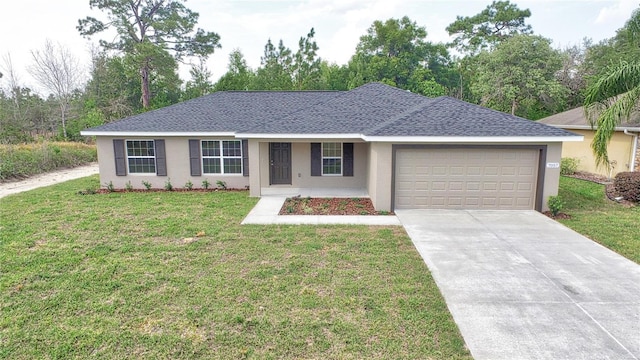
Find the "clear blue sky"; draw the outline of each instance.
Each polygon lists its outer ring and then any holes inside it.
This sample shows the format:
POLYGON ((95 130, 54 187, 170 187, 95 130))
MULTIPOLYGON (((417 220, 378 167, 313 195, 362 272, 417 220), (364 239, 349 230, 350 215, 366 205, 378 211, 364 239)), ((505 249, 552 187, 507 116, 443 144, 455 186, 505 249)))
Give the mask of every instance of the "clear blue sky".
MULTIPOLYGON (((384 20, 408 15, 411 19, 427 29, 429 42, 448 42, 449 38, 445 30, 446 26, 455 20, 456 15, 469 16, 480 13, 492 0, 321 0, 294 1, 258 0, 188 0, 186 6, 200 13, 199 27, 221 34, 222 48, 209 58, 208 66, 216 79, 226 71, 229 52, 238 47, 242 51, 251 67, 258 67, 266 40, 270 38, 275 42, 283 38, 285 45, 296 51, 298 39, 314 27, 321 58, 341 64, 346 63, 354 51, 359 38, 375 20, 384 20)), ((4 2, 2 6, 3 14, 0 24, 0 69, 4 66, 2 57, 9 53, 23 84, 35 87, 35 82, 25 70, 31 62, 31 50, 42 48, 47 38, 67 46, 83 63, 88 64, 90 42, 82 38, 75 29, 78 19, 90 15, 100 18, 102 13, 89 9, 89 0, 21 0, 4 2)), ((563 1, 557 0, 514 0, 521 9, 530 8, 532 14, 528 22, 536 33, 551 39, 558 48, 580 43, 586 37, 597 41, 613 36, 630 16, 632 11, 640 6, 640 0, 563 1)), ((182 67, 180 73, 184 80, 188 77, 188 67, 182 67)), ((0 79, 0 87, 6 86, 6 79, 0 79)))

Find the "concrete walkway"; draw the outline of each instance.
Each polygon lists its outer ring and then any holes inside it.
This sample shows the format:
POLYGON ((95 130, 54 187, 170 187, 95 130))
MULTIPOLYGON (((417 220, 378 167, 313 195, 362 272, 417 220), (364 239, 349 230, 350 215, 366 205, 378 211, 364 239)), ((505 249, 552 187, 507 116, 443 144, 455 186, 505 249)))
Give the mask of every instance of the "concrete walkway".
POLYGON ((96 174, 98 174, 98 163, 91 163, 93 164, 73 168, 54 171, 33 176, 23 180, 0 183, 0 198, 13 194, 31 190, 41 187, 48 186, 63 182, 96 174))
POLYGON ((266 225, 271 224, 310 225, 338 224, 353 225, 401 225, 397 217, 392 215, 345 216, 343 215, 338 216, 322 215, 278 215, 279 212, 287 197, 280 196, 262 196, 259 201, 240 224, 255 224, 266 225))
POLYGON ((640 359, 640 266, 573 231, 539 213, 532 211, 480 211, 400 210, 395 212, 431 271, 468 346, 475 359, 640 359))

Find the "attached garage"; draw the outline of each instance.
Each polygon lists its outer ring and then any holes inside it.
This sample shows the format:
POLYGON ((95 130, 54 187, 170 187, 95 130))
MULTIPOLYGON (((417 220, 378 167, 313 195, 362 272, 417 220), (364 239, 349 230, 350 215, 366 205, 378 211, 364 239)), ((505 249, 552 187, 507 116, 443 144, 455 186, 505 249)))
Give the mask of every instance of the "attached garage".
POLYGON ((544 159, 545 147, 540 146, 484 147, 443 147, 395 146, 395 164, 393 185, 394 191, 394 208, 401 209, 541 209, 541 181, 543 168, 540 159, 544 159))

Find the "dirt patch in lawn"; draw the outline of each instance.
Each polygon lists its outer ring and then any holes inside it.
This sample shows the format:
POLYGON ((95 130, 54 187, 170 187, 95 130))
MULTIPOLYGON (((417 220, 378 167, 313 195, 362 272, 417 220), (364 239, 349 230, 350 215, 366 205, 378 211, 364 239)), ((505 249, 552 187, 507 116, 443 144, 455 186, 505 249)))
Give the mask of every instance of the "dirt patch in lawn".
POLYGON ((587 172, 575 172, 574 174, 566 175, 566 176, 579 179, 588 181, 604 185, 612 183, 613 180, 608 178, 605 176, 597 174, 595 174, 587 172))
POLYGON ((300 197, 294 197, 286 199, 279 213, 281 215, 388 215, 393 213, 383 211, 376 211, 370 199, 368 198, 322 198, 300 197))
POLYGON ((556 220, 563 219, 571 219, 571 215, 564 213, 560 212, 554 216, 550 211, 547 211, 543 212, 543 214, 551 218, 556 220))

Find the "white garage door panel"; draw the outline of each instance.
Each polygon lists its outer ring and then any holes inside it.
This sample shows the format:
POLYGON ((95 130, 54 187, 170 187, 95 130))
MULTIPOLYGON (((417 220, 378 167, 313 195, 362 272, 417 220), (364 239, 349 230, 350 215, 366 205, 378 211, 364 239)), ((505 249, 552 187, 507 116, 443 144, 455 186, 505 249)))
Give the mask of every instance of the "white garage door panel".
POLYGON ((532 149, 459 149, 399 149, 396 155, 395 208, 458 208, 471 209, 475 208, 494 209, 533 209, 535 205, 535 196, 538 166, 538 150, 532 149))

